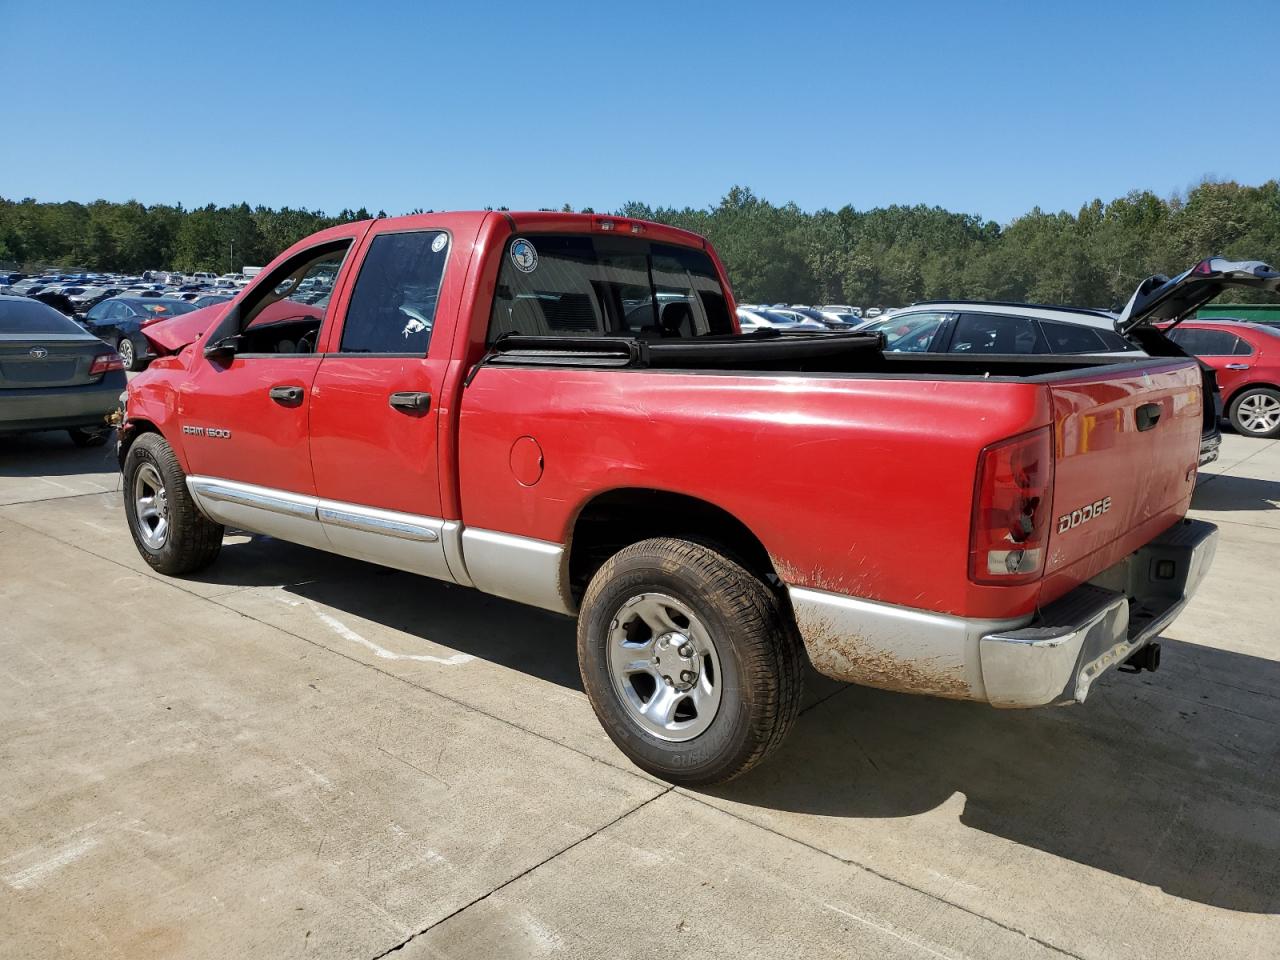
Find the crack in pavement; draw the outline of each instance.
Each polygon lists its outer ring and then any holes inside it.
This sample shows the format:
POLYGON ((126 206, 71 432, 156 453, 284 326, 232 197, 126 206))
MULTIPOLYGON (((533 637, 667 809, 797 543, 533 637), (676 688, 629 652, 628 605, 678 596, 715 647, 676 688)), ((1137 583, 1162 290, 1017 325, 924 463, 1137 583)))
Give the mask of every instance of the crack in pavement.
MULTIPOLYGON (((104 556, 80 544, 65 540, 23 522, 12 516, 5 516, 6 520, 38 535, 82 552, 129 572, 144 576, 158 584, 168 587, 250 621, 328 653, 375 672, 416 690, 452 704, 476 716, 485 717, 530 736, 558 747, 615 771, 628 774, 663 789, 647 800, 606 823, 601 827, 519 873, 486 893, 462 906, 448 915, 370 959, 377 960, 401 949, 416 937, 484 900, 545 864, 602 832, 627 817, 673 791, 714 811, 735 819, 749 827, 781 838, 846 866, 862 870, 898 887, 915 892, 933 901, 999 927, 1073 960, 1085 960, 1079 955, 987 915, 966 907, 937 894, 891 876, 856 860, 847 859, 832 852, 753 821, 712 804, 697 794, 664 783, 637 771, 630 764, 624 765, 610 762, 584 752, 565 742, 560 741, 505 718, 486 712, 475 705, 413 682, 412 678, 401 676, 338 649, 256 617, 220 602, 218 596, 206 596, 187 589, 179 582, 152 572, 141 571, 113 558, 104 556)), ((819 707, 839 694, 850 689, 850 685, 845 685, 805 708, 804 713, 819 707)))
POLYGON ((612 820, 503 882, 482 895, 459 907, 444 917, 415 932, 405 939, 384 951, 375 955, 369 960, 381 960, 387 956, 402 949, 413 940, 476 905, 566 853, 572 850, 674 790, 673 786, 667 785, 665 789, 616 817, 612 820))

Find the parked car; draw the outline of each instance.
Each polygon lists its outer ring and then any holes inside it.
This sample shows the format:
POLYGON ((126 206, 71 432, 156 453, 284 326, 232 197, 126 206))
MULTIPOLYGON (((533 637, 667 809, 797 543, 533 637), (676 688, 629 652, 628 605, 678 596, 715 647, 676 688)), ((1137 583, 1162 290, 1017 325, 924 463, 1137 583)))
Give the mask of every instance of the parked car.
POLYGON ((105 418, 115 411, 126 381, 122 361, 116 352, 57 310, 30 298, 0 295, 0 433, 6 434, 65 429, 77 446, 97 445, 106 441, 110 428, 105 418))
POLYGON ((196 307, 200 308, 229 302, 235 297, 231 294, 221 294, 216 293, 200 295, 190 302, 196 307))
POLYGON ((1269 439, 1280 437, 1280 328, 1262 323, 1227 320, 1195 320, 1185 322, 1170 331, 1167 335, 1183 349, 1214 369, 1224 408, 1234 429, 1242 435, 1269 439))
POLYGON ((860 319, 852 318, 848 320, 813 307, 793 307, 788 312, 797 313, 820 324, 826 329, 847 331, 852 329, 860 323, 860 319))
POLYGON ((780 311, 769 308, 748 309, 739 307, 736 312, 741 329, 746 333, 756 329, 771 328, 787 333, 810 333, 825 332, 827 327, 802 315, 789 311, 780 311))
POLYGON ((123 359, 127 370, 136 371, 144 369, 150 357, 146 339, 142 335, 143 329, 148 325, 173 316, 189 312, 197 308, 186 301, 162 297, 148 297, 144 294, 139 296, 119 296, 98 303, 85 314, 84 325, 87 330, 115 347, 123 359))
MULTIPOLYGON (((886 338, 886 349, 895 352, 916 352, 967 355, 1055 355, 1123 359, 1145 356, 1140 344, 1118 332, 1119 315, 1108 311, 1052 305, 979 301, 925 301, 866 322, 857 328, 859 332, 881 332, 886 338)), ((1221 441, 1219 417, 1224 405, 1211 366, 1202 369, 1204 420, 1199 464, 1203 466, 1217 459, 1221 441)))
POLYGON ((1202 418, 1201 368, 1150 328, 1215 284, 1280 285, 1280 274, 1217 269, 1142 286, 1121 319, 1150 355, 1120 363, 1080 356, 887 353, 879 336, 739 337, 724 270, 704 238, 664 225, 582 214, 484 212, 420 215, 339 225, 304 239, 276 258, 231 306, 208 308, 210 321, 129 383, 119 444, 127 524, 143 560, 165 575, 188 575, 215 561, 227 525, 399 568, 578 617, 578 652, 586 694, 611 739, 641 768, 680 784, 713 784, 748 770, 779 743, 799 711, 807 661, 829 676, 879 687, 1019 707, 1084 700, 1098 676, 1117 664, 1156 668, 1155 638, 1179 613, 1212 563, 1216 528, 1187 519, 1202 418), (642 340, 624 304, 676 293, 687 313, 669 338, 642 340), (320 306, 292 299, 313 276, 332 276, 349 294, 320 306), (831 477, 858 475, 831 498, 831 477))

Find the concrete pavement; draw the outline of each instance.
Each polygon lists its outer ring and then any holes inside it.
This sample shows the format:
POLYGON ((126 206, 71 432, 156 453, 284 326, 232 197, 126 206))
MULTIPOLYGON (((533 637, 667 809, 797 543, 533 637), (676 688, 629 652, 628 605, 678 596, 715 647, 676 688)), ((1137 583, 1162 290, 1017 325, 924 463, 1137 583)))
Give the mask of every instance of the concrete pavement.
POLYGON ((1201 477, 1194 513, 1222 525, 1217 563, 1193 604, 1167 633, 1163 669, 1138 678, 1107 675, 1083 707, 1014 713, 814 681, 797 728, 779 755, 741 780, 709 792, 673 790, 633 769, 601 732, 579 687, 571 621, 456 588, 258 537, 230 536, 219 563, 196 580, 161 578, 139 560, 124 525, 110 452, 78 450, 58 435, 0 441, 0 943, 5 957, 396 957, 651 956, 662 951, 725 957, 885 957, 1272 958, 1280 953, 1280 639, 1271 601, 1280 546, 1280 444, 1224 437, 1223 458, 1201 477))

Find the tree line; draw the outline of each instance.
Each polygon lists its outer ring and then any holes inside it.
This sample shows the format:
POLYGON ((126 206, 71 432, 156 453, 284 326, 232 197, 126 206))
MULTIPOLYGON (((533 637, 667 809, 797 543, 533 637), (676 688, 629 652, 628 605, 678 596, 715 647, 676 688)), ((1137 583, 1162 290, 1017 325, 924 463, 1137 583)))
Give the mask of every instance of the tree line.
MULTIPOLYGON (((1074 213, 1034 209, 1004 225, 973 215, 923 205, 805 212, 794 204, 774 205, 745 187, 734 187, 713 207, 680 209, 628 202, 615 214, 663 222, 708 236, 722 256, 738 299, 744 302, 774 301, 889 306, 940 298, 991 299, 1101 306, 1122 304, 1140 279, 1155 273, 1174 274, 1208 254, 1280 262, 1280 182, 1273 180, 1258 186, 1206 181, 1184 194, 1165 198, 1140 190, 1107 202, 1095 198, 1074 213)), ((52 203, 0 198, 0 264, 131 272, 151 268, 229 272, 245 264, 263 265, 291 243, 327 226, 375 216, 364 209, 342 211, 336 216, 305 209, 210 205, 195 209, 130 202, 52 203)), ((1232 292, 1232 299, 1250 299, 1247 293, 1232 292)))

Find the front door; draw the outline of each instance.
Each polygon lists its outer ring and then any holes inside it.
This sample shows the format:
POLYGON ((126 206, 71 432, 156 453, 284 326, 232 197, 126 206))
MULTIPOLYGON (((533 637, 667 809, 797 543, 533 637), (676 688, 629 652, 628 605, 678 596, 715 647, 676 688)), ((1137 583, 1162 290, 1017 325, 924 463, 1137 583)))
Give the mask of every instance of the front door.
POLYGON ((447 580, 453 579, 445 559, 446 524, 441 518, 438 451, 439 396, 451 346, 446 338, 432 336, 453 238, 446 230, 380 230, 374 225, 342 319, 326 337, 324 355, 311 388, 311 455, 321 521, 333 549, 351 556, 447 580))
POLYGON ((237 352, 217 358, 196 354, 190 379, 180 389, 178 416, 189 472, 189 485, 208 514, 222 522, 324 549, 329 546, 315 517, 316 488, 310 460, 308 426, 310 390, 321 360, 316 350, 330 299, 352 241, 348 239, 321 245, 290 258, 252 291, 240 305, 237 352))

